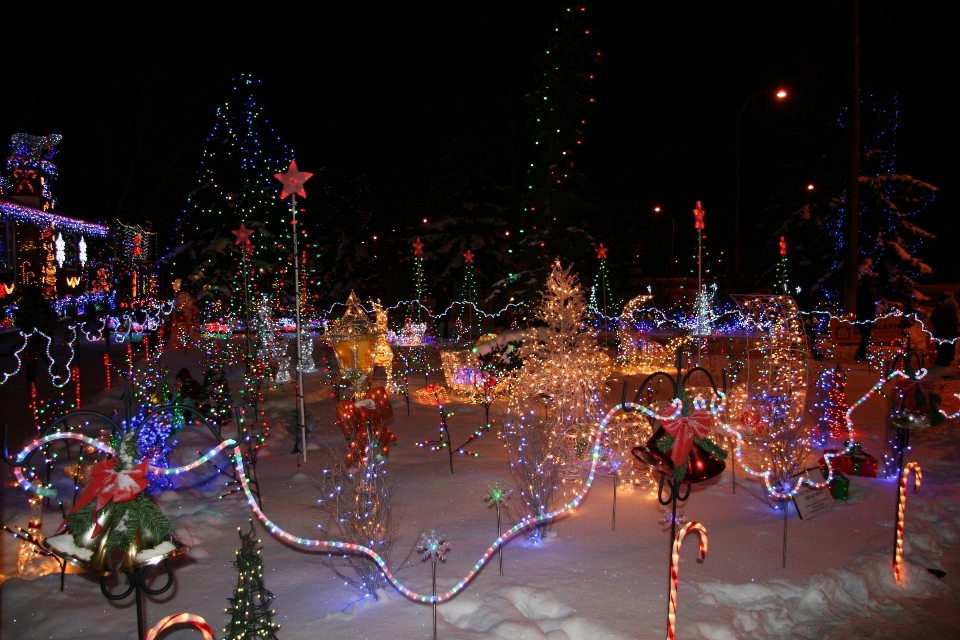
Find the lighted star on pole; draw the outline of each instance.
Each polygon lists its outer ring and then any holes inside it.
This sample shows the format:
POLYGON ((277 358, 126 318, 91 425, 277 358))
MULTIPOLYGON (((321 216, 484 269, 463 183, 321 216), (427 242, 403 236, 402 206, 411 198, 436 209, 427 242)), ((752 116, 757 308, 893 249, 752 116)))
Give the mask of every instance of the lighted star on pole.
POLYGON ((465 264, 473 264, 473 261, 474 255, 471 250, 468 249, 466 253, 462 254, 465 259, 465 264))
POLYGON ((412 245, 414 248, 414 256, 423 256, 423 249, 424 245, 421 241, 419 236, 412 245))
POLYGON ((281 192, 281 199, 286 199, 290 194, 295 194, 303 198, 306 198, 304 183, 314 175, 311 173, 298 171, 295 160, 292 160, 290 166, 286 173, 278 173, 273 176, 283 184, 281 192))
POLYGON ((696 207, 693 211, 695 218, 695 229, 701 230, 705 228, 704 219, 705 212, 702 208, 701 201, 697 201, 696 207))
POLYGON ((247 229, 242 222, 240 229, 231 231, 236 237, 235 245, 242 245, 248 252, 252 250, 250 236, 256 231, 253 229, 247 229))
POLYGON ((594 250, 597 252, 598 259, 603 260, 607 259, 608 248, 603 245, 603 243, 599 243, 601 244, 594 250))

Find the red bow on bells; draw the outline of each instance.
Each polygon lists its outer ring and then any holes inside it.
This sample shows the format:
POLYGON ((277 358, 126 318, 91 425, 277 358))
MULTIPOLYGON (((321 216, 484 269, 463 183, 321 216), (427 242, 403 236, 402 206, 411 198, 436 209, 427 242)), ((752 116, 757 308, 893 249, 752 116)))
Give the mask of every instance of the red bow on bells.
POLYGON ((676 468, 686 463, 687 457, 694 443, 694 438, 704 439, 710 432, 713 422, 713 418, 709 411, 700 410, 694 412, 688 417, 682 416, 677 419, 663 421, 662 426, 667 433, 674 437, 674 442, 670 454, 671 460, 676 468))
MULTIPOLYGON (((96 498, 95 512, 99 512, 110 502, 119 503, 132 500, 148 487, 147 473, 149 461, 145 460, 131 469, 118 472, 114 469, 114 459, 104 459, 96 465, 92 471, 90 480, 71 511, 73 513, 87 505, 96 498)), ((101 528, 98 523, 93 531, 94 536, 98 534, 101 528)))

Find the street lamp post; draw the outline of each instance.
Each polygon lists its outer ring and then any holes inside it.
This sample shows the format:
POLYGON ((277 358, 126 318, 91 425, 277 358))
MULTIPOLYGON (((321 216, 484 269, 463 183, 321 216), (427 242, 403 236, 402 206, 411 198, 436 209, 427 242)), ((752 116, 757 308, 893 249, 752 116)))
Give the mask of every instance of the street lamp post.
POLYGON ((654 206, 654 213, 659 213, 663 212, 670 216, 671 222, 671 234, 670 255, 669 259, 670 265, 670 277, 673 278, 674 258, 675 223, 672 213, 663 209, 659 206, 654 206))
MULTIPOLYGON (((736 175, 735 198, 735 218, 734 222, 735 242, 735 250, 734 263, 736 276, 740 274, 740 265, 739 261, 740 251, 740 185, 739 162, 739 130, 741 117, 747 105, 755 98, 762 95, 773 91, 765 89, 754 94, 747 99, 740 108, 736 124, 736 136, 735 167, 736 175)), ((777 98, 782 100, 787 97, 787 92, 781 88, 775 94, 777 98)))

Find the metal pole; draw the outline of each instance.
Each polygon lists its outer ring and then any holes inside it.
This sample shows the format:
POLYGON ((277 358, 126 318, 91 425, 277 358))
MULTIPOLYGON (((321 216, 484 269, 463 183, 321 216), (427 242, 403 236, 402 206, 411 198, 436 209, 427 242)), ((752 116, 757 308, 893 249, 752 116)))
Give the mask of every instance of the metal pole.
POLYGON ((298 410, 298 430, 301 435, 303 461, 306 462, 307 457, 306 452, 307 447, 306 442, 305 417, 301 355, 301 320, 300 297, 299 262, 296 196, 295 192, 292 196, 292 211, 293 249, 295 286, 295 295, 296 349, 295 358, 296 380, 296 391, 298 410))
POLYGON ((671 237, 670 260, 670 277, 672 278, 674 274, 674 258, 675 236, 675 220, 673 214, 668 212, 671 218, 671 237))

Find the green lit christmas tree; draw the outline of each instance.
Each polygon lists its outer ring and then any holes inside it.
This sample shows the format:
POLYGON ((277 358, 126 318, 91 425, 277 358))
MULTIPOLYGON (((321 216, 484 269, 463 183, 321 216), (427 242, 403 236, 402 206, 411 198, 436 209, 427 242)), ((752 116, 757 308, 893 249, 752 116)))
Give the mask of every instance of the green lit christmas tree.
POLYGON ((276 632, 281 626, 271 620, 275 612, 269 608, 274 596, 264 585, 262 569, 261 549, 257 546, 260 541, 255 539, 252 520, 249 533, 242 533, 238 526, 238 532, 241 542, 234 564, 238 571, 238 582, 232 598, 227 598, 231 606, 224 610, 231 615, 231 619, 224 631, 224 640, 277 640, 276 632))

